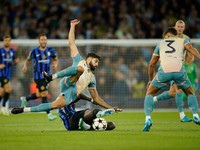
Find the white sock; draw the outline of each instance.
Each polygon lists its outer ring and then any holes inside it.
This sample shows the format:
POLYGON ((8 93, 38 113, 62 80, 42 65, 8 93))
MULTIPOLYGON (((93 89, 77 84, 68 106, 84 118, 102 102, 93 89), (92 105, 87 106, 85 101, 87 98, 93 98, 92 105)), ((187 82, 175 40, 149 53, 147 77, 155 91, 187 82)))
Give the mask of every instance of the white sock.
POLYGON ((154 96, 153 99, 154 102, 156 103, 158 101, 156 96, 154 96))
POLYGON ((150 117, 152 116, 146 116, 145 118, 145 122, 149 121, 147 120, 152 118, 150 117))
POLYGON ((193 117, 197 117, 199 120, 199 115, 197 114, 193 114, 193 117))
POLYGON ((24 112, 30 112, 30 107, 25 107, 24 110, 24 112))
POLYGON ((56 79, 57 78, 57 74, 53 74, 52 76, 52 80, 56 79))
POLYGON ((185 113, 184 112, 180 112, 179 115, 180 115, 180 119, 183 119, 185 117, 185 113))
POLYGON ((79 123, 79 129, 86 130, 88 130, 92 127, 90 125, 84 122, 82 118, 80 118, 79 123), (80 121, 82 121, 82 124, 80 124, 80 121))

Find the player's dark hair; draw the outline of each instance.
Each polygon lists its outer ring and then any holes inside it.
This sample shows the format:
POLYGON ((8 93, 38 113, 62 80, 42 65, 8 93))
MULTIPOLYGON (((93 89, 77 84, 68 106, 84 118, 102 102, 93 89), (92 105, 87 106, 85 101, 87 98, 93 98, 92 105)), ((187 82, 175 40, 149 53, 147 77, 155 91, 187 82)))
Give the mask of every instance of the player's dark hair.
POLYGON ((3 40, 7 38, 11 38, 11 36, 7 34, 3 36, 3 40))
POLYGON ((101 59, 102 58, 98 55, 94 53, 88 53, 86 57, 86 59, 90 57, 99 59, 100 61, 101 59))
POLYGON ((38 38, 39 40, 41 36, 48 36, 43 32, 39 34, 38 38))
POLYGON ((163 37, 168 33, 170 33, 174 35, 177 35, 177 31, 174 27, 170 27, 163 33, 163 37))

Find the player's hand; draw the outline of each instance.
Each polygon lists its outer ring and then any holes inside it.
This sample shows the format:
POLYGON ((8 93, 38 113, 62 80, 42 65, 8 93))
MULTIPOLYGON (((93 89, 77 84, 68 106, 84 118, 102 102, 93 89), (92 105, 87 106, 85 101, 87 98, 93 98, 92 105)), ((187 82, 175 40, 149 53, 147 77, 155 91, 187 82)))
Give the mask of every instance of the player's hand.
POLYGON ((76 19, 75 19, 71 21, 71 26, 77 26, 75 25, 79 24, 80 20, 76 19))
POLYGON ((52 75, 48 75, 45 71, 43 72, 42 73, 42 74, 47 84, 51 82, 52 80, 52 75))
POLYGON ((0 69, 1 69, 5 68, 5 64, 0 64, 0 69))
POLYGON ((122 109, 121 109, 116 106, 112 108, 116 111, 114 112, 122 112, 122 109))
POLYGON ((27 72, 27 66, 24 65, 22 69, 22 70, 24 73, 27 72))

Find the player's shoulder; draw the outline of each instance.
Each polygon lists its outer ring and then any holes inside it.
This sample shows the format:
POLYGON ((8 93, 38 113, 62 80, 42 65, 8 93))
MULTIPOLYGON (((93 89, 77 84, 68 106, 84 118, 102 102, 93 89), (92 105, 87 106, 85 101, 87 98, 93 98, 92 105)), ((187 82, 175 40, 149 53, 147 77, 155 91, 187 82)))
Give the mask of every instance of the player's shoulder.
POLYGON ((51 47, 47 47, 47 50, 51 51, 55 51, 55 48, 51 47))
POLYGON ((190 40, 190 37, 188 35, 184 34, 183 35, 183 39, 187 39, 190 40))

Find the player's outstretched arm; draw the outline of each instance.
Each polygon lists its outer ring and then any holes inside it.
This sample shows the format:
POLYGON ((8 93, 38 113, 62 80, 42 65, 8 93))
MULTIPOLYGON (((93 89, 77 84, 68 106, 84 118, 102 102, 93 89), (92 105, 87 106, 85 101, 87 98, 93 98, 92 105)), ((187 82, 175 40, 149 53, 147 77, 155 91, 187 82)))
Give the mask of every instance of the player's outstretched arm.
POLYGON ((75 19, 71 21, 70 25, 69 36, 68 34, 69 42, 70 52, 72 57, 74 57, 78 52, 77 46, 75 44, 75 27, 78 23, 79 24, 80 21, 76 19, 75 19))
POLYGON ((96 88, 93 88, 89 89, 89 91, 91 95, 91 96, 93 99, 95 104, 102 106, 104 108, 109 109, 113 109, 117 112, 121 112, 122 110, 117 107, 114 107, 108 104, 99 96, 97 91, 96 88))

